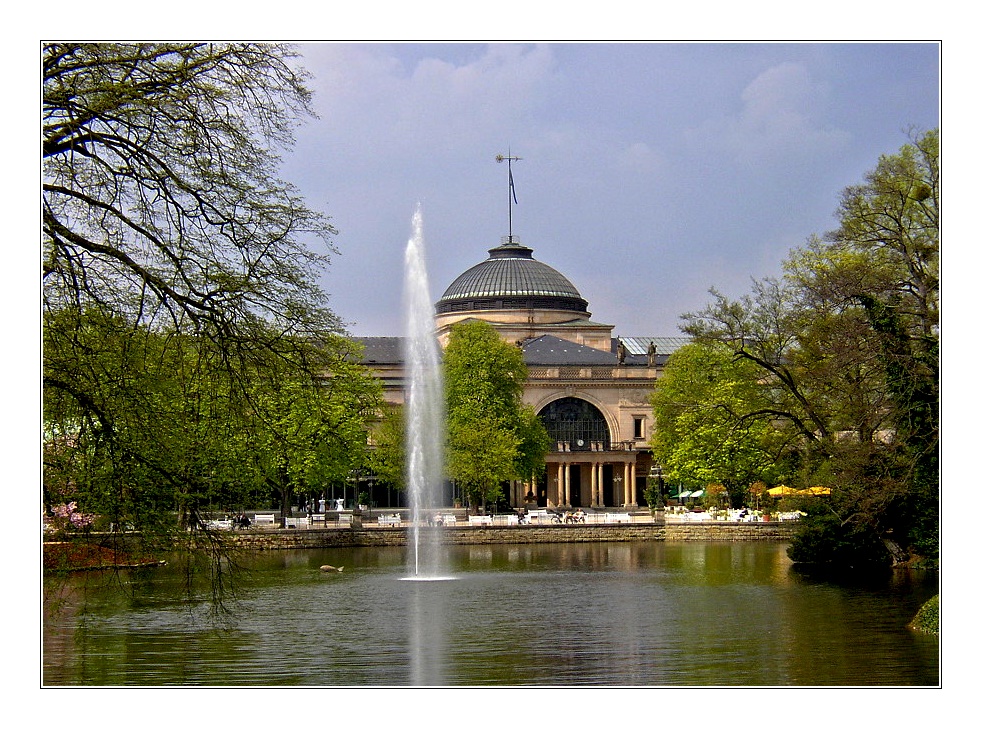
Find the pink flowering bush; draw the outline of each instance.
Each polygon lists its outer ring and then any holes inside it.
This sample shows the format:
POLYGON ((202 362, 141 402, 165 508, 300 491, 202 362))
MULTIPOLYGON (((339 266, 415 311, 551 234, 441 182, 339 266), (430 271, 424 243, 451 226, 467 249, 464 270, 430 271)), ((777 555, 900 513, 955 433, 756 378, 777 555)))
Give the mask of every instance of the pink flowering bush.
POLYGON ((56 505, 52 507, 52 513, 50 517, 45 519, 45 523, 60 531, 73 530, 82 530, 88 528, 93 522, 95 517, 78 511, 77 503, 73 501, 68 503, 56 505))

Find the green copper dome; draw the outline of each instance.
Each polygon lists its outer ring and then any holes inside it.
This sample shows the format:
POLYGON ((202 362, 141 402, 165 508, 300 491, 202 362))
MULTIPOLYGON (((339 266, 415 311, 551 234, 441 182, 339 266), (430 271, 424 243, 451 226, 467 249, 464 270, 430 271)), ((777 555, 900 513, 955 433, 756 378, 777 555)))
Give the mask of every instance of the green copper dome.
POLYGON ((489 258, 467 270, 452 282, 436 305, 437 314, 473 310, 526 308, 531 309, 554 309, 587 312, 587 303, 568 279, 553 268, 534 259, 530 248, 520 244, 516 236, 506 236, 500 246, 489 250, 489 258))

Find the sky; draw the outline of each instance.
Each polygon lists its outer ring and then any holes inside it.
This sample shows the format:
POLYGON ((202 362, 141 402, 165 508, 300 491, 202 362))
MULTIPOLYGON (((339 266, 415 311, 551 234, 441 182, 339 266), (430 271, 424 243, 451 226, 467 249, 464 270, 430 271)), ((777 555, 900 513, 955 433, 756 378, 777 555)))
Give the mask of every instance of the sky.
POLYGON ((593 321, 613 325, 618 336, 673 336, 679 334, 680 315, 706 307, 711 286, 732 297, 749 293, 753 280, 779 275, 790 250, 835 227, 839 193, 910 139, 907 132, 940 125, 939 46, 933 43, 759 43, 391 44, 301 43, 304 66, 311 72, 317 118, 298 128, 295 148, 284 157, 283 176, 302 190, 308 204, 332 218, 337 250, 322 281, 332 307, 356 337, 402 335, 403 258, 417 204, 421 208, 431 293, 434 303, 457 276, 484 259, 508 232, 508 169, 495 156, 512 154, 516 204, 512 207, 513 232, 543 262, 565 274, 587 300, 593 321))

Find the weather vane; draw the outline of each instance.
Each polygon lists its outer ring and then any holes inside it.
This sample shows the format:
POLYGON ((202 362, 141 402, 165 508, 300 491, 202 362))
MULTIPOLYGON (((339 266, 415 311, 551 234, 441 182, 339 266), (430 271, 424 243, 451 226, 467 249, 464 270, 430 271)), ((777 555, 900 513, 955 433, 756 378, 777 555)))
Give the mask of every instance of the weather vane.
POLYGON ((509 148, 509 155, 497 155, 495 159, 499 163, 506 161, 508 162, 509 195, 508 200, 509 222, 509 232, 508 239, 509 243, 513 242, 512 227, 512 207, 513 203, 517 205, 517 201, 511 167, 512 161, 517 161, 523 159, 516 156, 512 156, 509 148))

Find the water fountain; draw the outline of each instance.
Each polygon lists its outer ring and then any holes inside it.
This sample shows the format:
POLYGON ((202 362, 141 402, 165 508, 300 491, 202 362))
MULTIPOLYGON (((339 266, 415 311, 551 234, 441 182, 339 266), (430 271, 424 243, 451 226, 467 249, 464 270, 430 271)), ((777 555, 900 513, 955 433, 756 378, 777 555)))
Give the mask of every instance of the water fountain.
POLYGON ((428 517, 440 505, 436 502, 443 479, 443 397, 439 350, 434 331, 432 300, 430 296, 426 266, 421 209, 418 204, 413 217, 413 233, 407 244, 405 259, 404 309, 406 317, 406 334, 404 358, 407 370, 406 435, 407 483, 410 498, 412 524, 409 535, 409 579, 447 579, 441 572, 441 550, 438 530, 421 528, 428 517))

